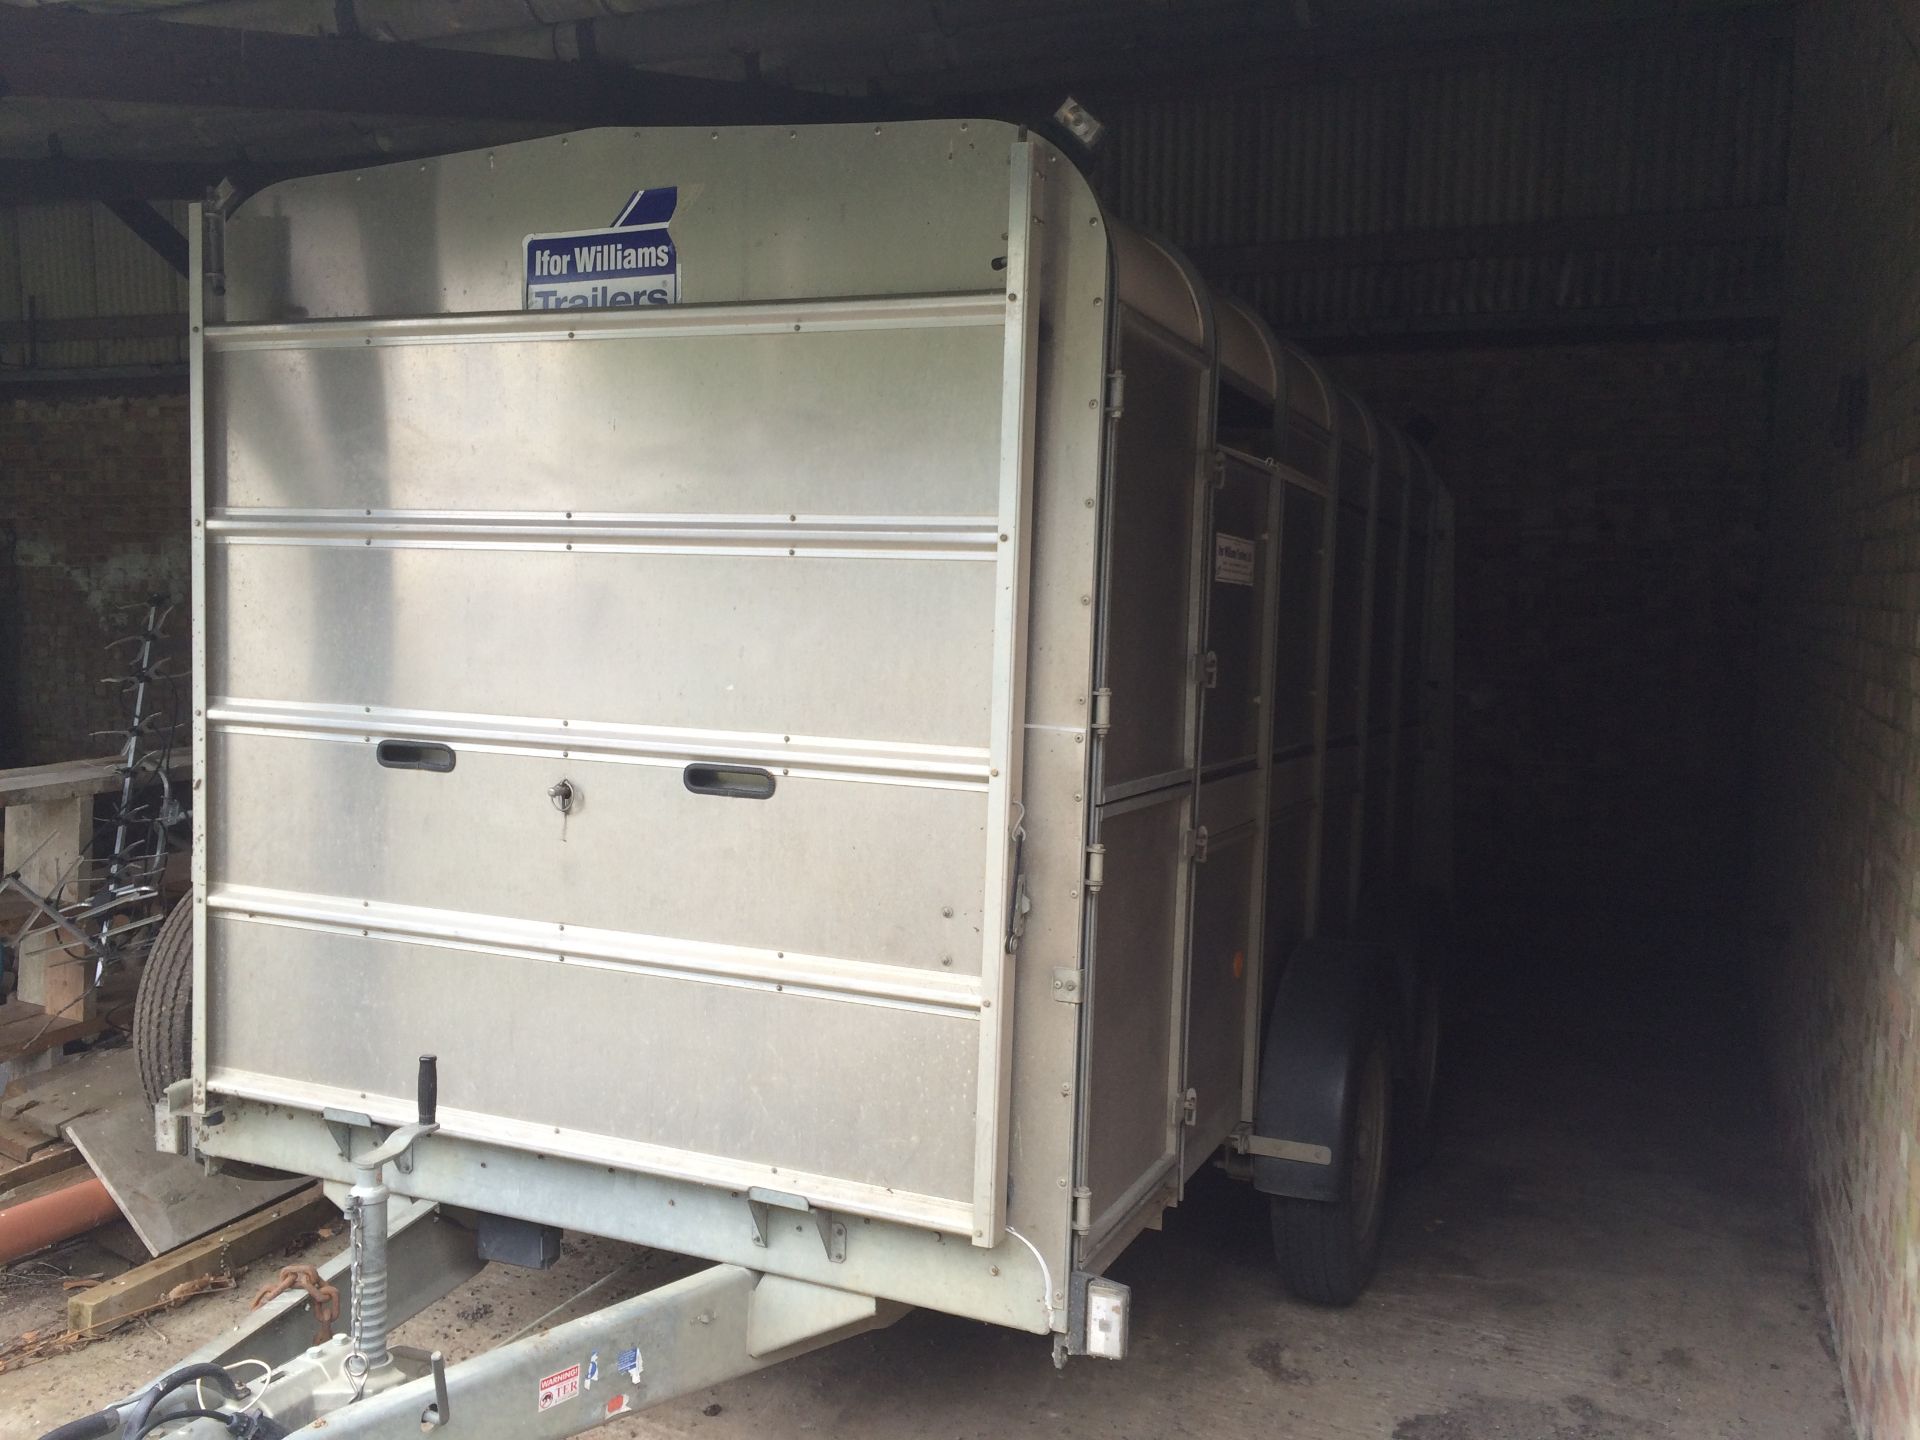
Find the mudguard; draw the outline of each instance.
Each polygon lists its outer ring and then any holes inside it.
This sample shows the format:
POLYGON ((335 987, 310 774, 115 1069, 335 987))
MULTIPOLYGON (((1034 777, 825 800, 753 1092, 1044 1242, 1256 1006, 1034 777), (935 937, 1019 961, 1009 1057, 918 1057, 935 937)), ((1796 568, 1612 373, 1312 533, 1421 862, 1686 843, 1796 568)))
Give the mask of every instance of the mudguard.
POLYGON ((1253 1186, 1264 1193, 1330 1202, 1346 1194, 1351 1157, 1344 1143, 1353 1078, 1367 1041, 1380 1026, 1394 1033, 1393 996, 1397 987, 1389 952, 1381 946, 1358 941, 1306 940, 1286 966, 1267 1024, 1263 1042, 1254 1134, 1259 1139, 1323 1148, 1332 1156, 1329 1164, 1257 1154, 1252 1159, 1253 1186))

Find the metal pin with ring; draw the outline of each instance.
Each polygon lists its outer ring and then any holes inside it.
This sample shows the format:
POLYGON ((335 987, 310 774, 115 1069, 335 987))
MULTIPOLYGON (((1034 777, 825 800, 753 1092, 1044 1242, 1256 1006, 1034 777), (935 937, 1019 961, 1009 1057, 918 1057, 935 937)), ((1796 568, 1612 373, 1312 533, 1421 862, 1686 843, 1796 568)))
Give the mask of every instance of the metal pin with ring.
POLYGON ((566 823, 571 814, 578 797, 578 791, 570 779, 562 778, 546 790, 547 797, 563 818, 561 838, 564 844, 566 837, 566 823))

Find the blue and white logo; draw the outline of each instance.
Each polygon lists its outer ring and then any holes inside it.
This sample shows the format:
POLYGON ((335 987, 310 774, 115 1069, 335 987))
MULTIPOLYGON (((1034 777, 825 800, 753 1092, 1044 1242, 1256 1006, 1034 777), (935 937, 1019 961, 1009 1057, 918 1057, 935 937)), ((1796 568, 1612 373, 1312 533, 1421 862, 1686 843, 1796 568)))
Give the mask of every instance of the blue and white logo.
POLYGON ((677 204, 677 186, 635 191, 609 229, 526 236, 524 243, 525 271, 524 308, 529 311, 580 308, 613 308, 676 304, 680 297, 680 261, 668 227, 677 204))

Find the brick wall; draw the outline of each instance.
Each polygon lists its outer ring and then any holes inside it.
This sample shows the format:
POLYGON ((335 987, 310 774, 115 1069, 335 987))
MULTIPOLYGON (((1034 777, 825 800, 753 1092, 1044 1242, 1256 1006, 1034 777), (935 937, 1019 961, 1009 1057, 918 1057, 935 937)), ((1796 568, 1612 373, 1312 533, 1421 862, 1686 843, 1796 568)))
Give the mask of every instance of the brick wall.
POLYGON ((1761 841, 1753 910, 1757 943, 1770 963, 1772 1054, 1793 1140, 1807 1172, 1815 1242, 1849 1396, 1863 1434, 1875 1440, 1920 1436, 1920 1117, 1920 881, 1920 12, 1907 0, 1822 0, 1799 7, 1787 312, 1781 334, 1777 515, 1767 570, 1765 703, 1759 711, 1761 841), (1850 417, 1840 399, 1849 379, 1866 382, 1864 402, 1850 417))
POLYGON ((1599 903, 1698 909, 1724 903, 1747 863, 1747 730, 1751 708, 1773 343, 1725 338, 1350 355, 1331 362, 1340 378, 1394 423, 1422 414, 1439 425, 1428 451, 1457 494, 1457 875, 1464 897, 1485 907, 1586 907, 1599 903))
MULTIPOLYGON (((118 612, 158 589, 185 601, 189 587, 187 406, 184 394, 147 397, 0 397, 0 766, 44 763, 113 749, 114 743, 88 734, 125 725, 125 701, 114 689, 97 684, 115 666, 103 647, 137 627, 138 616, 118 612)), ((184 650, 187 627, 184 605, 168 627, 184 650)))

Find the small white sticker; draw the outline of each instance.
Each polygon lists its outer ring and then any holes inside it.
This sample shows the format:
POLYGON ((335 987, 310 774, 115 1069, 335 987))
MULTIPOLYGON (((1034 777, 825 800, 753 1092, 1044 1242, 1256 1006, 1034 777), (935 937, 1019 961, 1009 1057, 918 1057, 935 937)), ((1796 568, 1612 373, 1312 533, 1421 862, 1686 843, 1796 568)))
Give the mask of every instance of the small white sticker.
POLYGON ((543 1412, 561 1403, 575 1399, 580 1395, 582 1386, 582 1368, 578 1363, 563 1370, 547 1376, 539 1380, 538 1410, 543 1412))
POLYGON ((1218 583, 1251 587, 1254 583, 1256 547, 1252 540, 1221 532, 1215 538, 1214 581, 1218 583))

